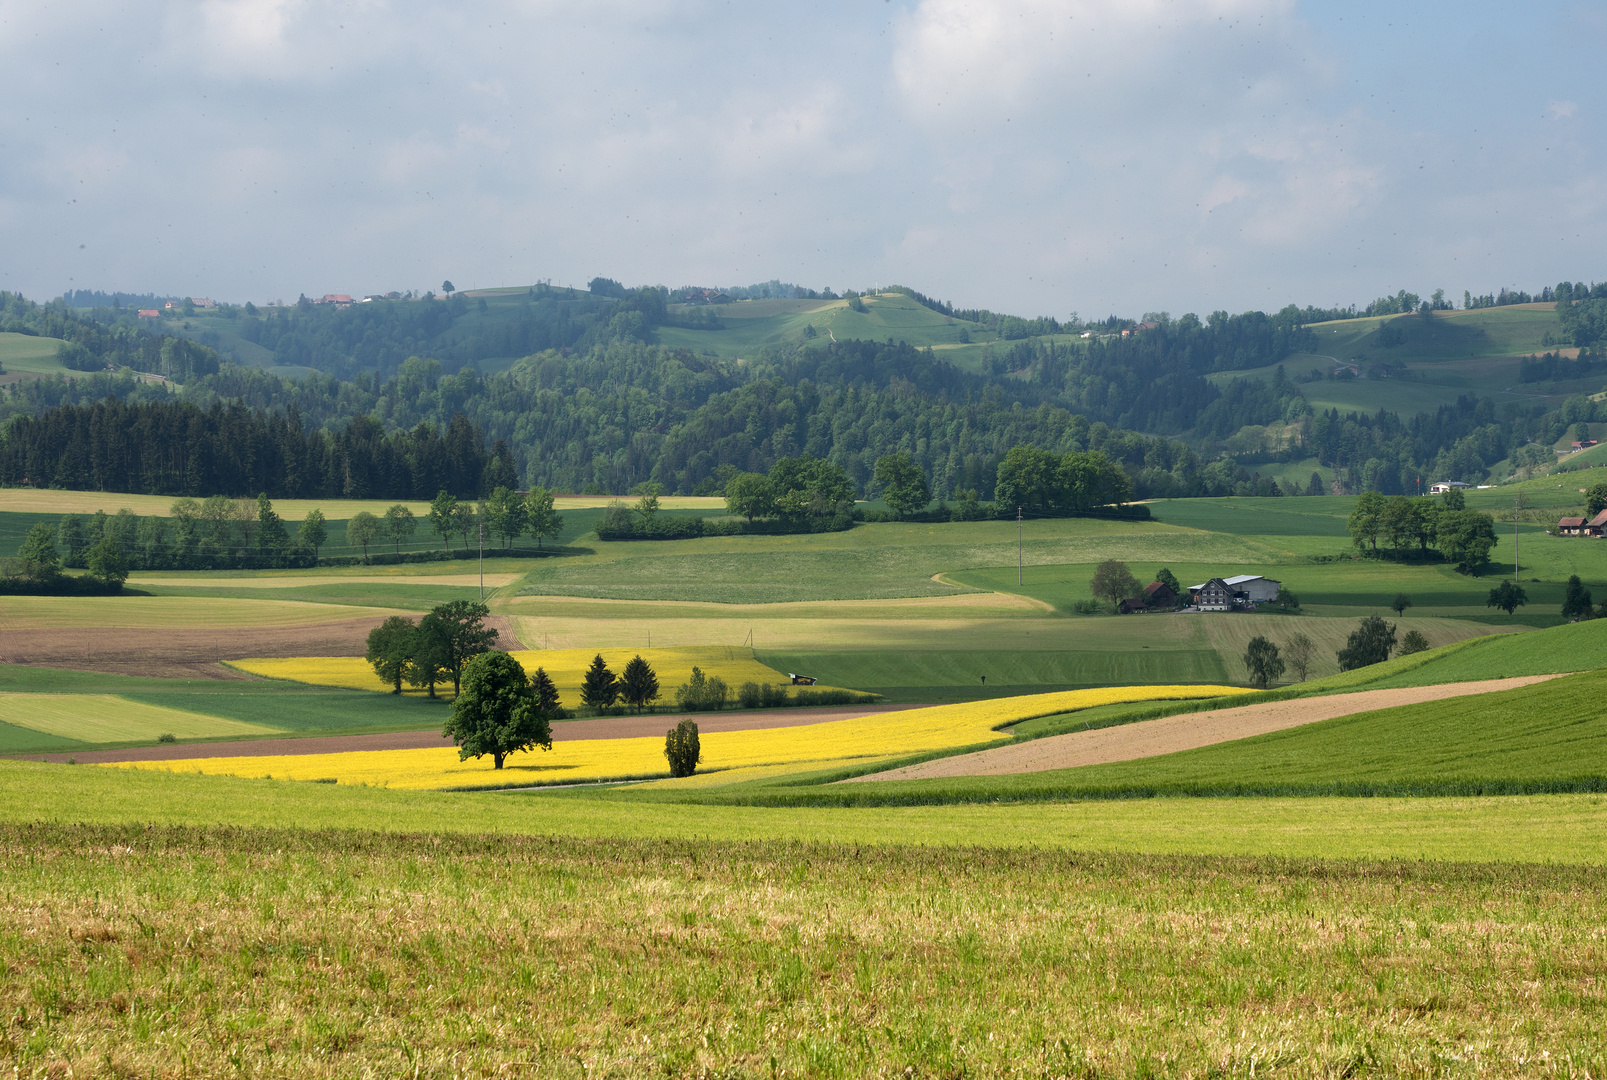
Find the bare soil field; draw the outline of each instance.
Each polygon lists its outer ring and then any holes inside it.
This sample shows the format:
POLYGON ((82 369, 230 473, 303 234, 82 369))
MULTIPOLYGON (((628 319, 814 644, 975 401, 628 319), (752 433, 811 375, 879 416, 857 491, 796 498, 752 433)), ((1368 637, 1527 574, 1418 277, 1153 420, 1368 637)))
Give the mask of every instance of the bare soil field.
POLYGON ((1377 690, 1248 705, 1200 713, 1189 713, 1124 725, 1048 737, 850 779, 842 783, 1039 772, 1152 757, 1255 736, 1343 716, 1397 706, 1512 689, 1559 677, 1552 674, 1420 687, 1377 690))
MULTIPOLYGON (((223 666, 222 660, 315 656, 360 656, 365 653, 367 634, 383 620, 377 616, 297 626, 124 628, 62 627, 0 632, 0 663, 163 678, 253 679, 251 675, 223 666)), ((511 620, 493 616, 486 624, 499 632, 498 649, 521 649, 511 620)))
MULTIPOLYGON (((335 736, 319 736, 152 746, 101 751, 24 755, 24 759, 61 763, 71 758, 81 764, 168 760, 186 760, 219 757, 274 756, 430 748, 446 743, 437 727, 414 731, 335 736)), ((694 716, 701 734, 743 730, 764 730, 829 722, 922 706, 905 704, 846 707, 781 709, 724 713, 705 713, 694 716)), ((678 714, 610 717, 554 723, 553 742, 662 736, 682 718, 678 714)))

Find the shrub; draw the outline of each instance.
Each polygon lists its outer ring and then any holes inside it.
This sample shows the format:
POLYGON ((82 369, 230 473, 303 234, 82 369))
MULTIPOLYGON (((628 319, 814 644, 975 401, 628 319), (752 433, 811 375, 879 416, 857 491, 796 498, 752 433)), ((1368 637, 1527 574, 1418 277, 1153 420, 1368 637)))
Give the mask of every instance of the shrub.
POLYGON ((157 739, 157 743, 169 744, 179 741, 174 733, 160 733, 157 739))
POLYGON ((693 774, 701 759, 698 728, 695 722, 685 719, 666 733, 665 755, 673 777, 685 777, 693 774))
POLYGON ((1427 650, 1430 646, 1425 636, 1419 631, 1414 629, 1406 633, 1402 640, 1399 652, 1401 656, 1413 654, 1427 650))
POLYGON ((763 707, 763 696, 759 684, 752 681, 744 682, 739 688, 737 696, 739 705, 745 709, 753 709, 763 707))

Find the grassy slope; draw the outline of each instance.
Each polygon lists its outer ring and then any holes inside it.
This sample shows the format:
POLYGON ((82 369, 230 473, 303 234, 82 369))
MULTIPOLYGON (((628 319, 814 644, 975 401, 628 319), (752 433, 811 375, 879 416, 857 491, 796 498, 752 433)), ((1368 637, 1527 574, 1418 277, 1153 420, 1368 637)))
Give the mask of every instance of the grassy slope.
POLYGON ((68 370, 57 358, 59 350, 64 343, 61 339, 34 336, 15 333, 0 333, 0 365, 6 374, 26 374, 39 375, 64 373, 68 370))
MULTIPOLYGON (((1304 377, 1311 369, 1329 373, 1341 362, 1406 364, 1406 377, 1325 381, 1301 384, 1303 393, 1315 407, 1374 412, 1381 407, 1405 414, 1433 410, 1469 392, 1501 401, 1533 400, 1555 405, 1571 394, 1598 389, 1600 377, 1564 383, 1520 384, 1519 358, 1545 350, 1543 335, 1561 330, 1558 318, 1551 304, 1437 313, 1429 321, 1416 316, 1359 319, 1312 325, 1317 342, 1311 353, 1294 355, 1282 363, 1291 378, 1304 377), (1378 328, 1386 321, 1405 338, 1396 345, 1382 345, 1378 328)), ((1277 364, 1259 368, 1212 375, 1219 384, 1236 377, 1271 378, 1277 364)))

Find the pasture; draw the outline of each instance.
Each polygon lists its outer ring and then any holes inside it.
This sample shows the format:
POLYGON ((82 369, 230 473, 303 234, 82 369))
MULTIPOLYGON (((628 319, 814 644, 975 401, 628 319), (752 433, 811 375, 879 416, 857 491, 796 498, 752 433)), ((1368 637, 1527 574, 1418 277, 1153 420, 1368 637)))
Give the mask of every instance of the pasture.
POLYGON ((1548 1069, 1593 1075, 1605 1054, 1594 973, 1603 961, 1600 870, 1565 867, 1451 867, 1372 862, 1314 863, 1288 858, 1222 859, 806 845, 768 839, 747 844, 420 836, 270 830, 9 826, 0 835, 9 899, 0 917, 8 967, 0 979, 16 1016, 5 1051, 25 1073, 254 1073, 335 1076, 370 1070, 428 1077, 525 1071, 585 1075, 903 1075, 1356 1073, 1482 1075, 1548 1069))
POLYGON ((68 370, 57 357, 60 349, 64 342, 60 339, 6 332, 0 332, 0 365, 8 381, 15 381, 14 377, 65 374, 68 370))

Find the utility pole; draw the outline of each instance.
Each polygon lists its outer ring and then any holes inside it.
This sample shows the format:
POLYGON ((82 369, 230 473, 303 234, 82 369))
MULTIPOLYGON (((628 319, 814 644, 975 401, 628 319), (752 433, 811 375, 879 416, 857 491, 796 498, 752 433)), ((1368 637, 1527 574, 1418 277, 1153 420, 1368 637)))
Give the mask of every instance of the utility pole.
POLYGON ((479 586, 480 600, 483 604, 484 596, 484 576, 483 553, 484 525, 482 516, 478 522, 479 566, 479 575, 480 579, 479 586))
POLYGON ((1523 500, 1523 493, 1519 491, 1514 494, 1514 581, 1518 581, 1519 561, 1518 535, 1519 513, 1523 500))
POLYGON ((1023 569, 1023 546, 1022 533, 1023 523, 1022 508, 1018 505, 1018 586, 1022 585, 1023 569))

